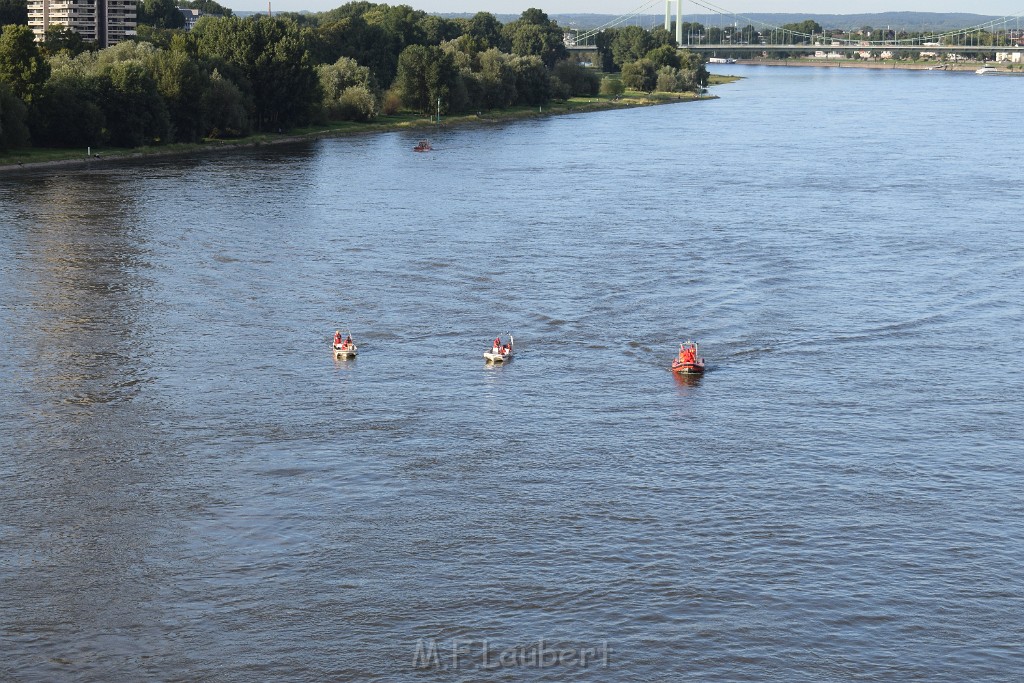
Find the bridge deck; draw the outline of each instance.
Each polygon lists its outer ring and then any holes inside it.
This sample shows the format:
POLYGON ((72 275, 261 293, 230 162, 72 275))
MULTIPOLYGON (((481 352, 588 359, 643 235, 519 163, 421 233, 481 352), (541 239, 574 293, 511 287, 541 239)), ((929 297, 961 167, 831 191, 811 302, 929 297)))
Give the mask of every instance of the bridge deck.
MULTIPOLYGON (((1007 52, 1024 52, 1024 46, 980 46, 884 45, 871 44, 865 45, 853 45, 845 44, 839 45, 773 44, 684 44, 680 48, 700 52, 715 51, 752 52, 773 51, 782 52, 815 51, 820 50, 853 52, 857 51, 928 52, 946 53, 1007 52)), ((597 46, 575 45, 566 47, 572 51, 595 51, 597 46)))

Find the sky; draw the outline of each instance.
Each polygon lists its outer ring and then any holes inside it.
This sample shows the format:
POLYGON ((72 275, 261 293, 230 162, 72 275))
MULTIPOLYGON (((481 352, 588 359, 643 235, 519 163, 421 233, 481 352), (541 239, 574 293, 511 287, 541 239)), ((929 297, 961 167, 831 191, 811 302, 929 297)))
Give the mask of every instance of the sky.
MULTIPOLYGON (((736 13, 768 13, 855 14, 895 11, 946 12, 964 12, 997 16, 1024 14, 1024 0, 983 0, 979 2, 964 0, 834 0, 826 2, 821 0, 709 0, 715 5, 736 13)), ((549 14, 569 13, 624 14, 647 5, 649 0, 386 0, 370 0, 391 5, 407 4, 417 9, 433 13, 443 13, 487 11, 496 14, 517 14, 530 7, 538 7, 549 14)), ((347 0, 271 0, 273 11, 325 11, 346 4, 347 0)), ((221 4, 236 11, 267 11, 267 0, 222 0, 221 4)), ((689 0, 683 0, 683 14, 706 14, 707 11, 695 5, 689 0)), ((655 0, 646 14, 664 14, 664 0, 655 0)))

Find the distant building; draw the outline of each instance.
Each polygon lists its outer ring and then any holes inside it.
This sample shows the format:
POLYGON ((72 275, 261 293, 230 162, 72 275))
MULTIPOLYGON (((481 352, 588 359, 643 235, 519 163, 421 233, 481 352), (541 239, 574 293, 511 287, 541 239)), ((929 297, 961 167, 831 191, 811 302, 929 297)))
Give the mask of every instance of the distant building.
POLYGON ((136 35, 137 17, 137 0, 27 0, 28 24, 34 33, 37 43, 45 40, 46 30, 52 25, 62 25, 67 26, 79 34, 84 40, 94 42, 101 48, 109 47, 136 35))
POLYGON ((202 11, 197 9, 183 8, 176 8, 183 14, 185 22, 184 27, 184 31, 191 31, 200 17, 204 15, 202 11))
POLYGON ((998 62, 1021 63, 1021 52, 997 52, 995 56, 995 61, 998 62))

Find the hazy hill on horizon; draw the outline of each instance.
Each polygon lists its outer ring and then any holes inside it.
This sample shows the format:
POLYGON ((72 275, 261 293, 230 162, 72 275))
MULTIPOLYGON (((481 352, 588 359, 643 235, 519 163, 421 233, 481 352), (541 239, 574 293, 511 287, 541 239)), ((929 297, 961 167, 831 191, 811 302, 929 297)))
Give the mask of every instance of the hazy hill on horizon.
MULTIPOLYGON (((994 20, 997 16, 967 13, 895 12, 853 14, 779 13, 754 13, 731 15, 687 13, 683 15, 683 22, 697 22, 707 26, 726 26, 735 23, 741 27, 749 24, 779 26, 786 24, 802 22, 809 19, 815 21, 826 29, 844 29, 870 27, 876 28, 889 26, 908 31, 942 31, 979 25, 994 20)), ((549 14, 560 26, 587 29, 601 26, 615 19, 617 15, 599 14, 549 14)), ((638 25, 650 28, 663 25, 664 14, 652 15, 642 15, 619 26, 638 25)), ((518 15, 495 15, 503 23, 518 19, 518 15)), ((473 14, 439 14, 444 17, 471 16, 473 14)))

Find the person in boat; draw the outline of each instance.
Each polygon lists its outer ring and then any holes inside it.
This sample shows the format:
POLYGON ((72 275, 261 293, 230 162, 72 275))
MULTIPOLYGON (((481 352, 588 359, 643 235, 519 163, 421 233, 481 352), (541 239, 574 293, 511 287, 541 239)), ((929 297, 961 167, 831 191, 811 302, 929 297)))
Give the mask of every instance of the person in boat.
POLYGON ((350 348, 353 344, 352 338, 351 337, 349 333, 344 341, 342 345, 343 348, 350 348))
POLYGON ((696 363, 695 353, 692 347, 685 347, 681 346, 679 357, 680 362, 690 364, 696 363))
POLYGON ((333 342, 335 346, 341 346, 342 344, 342 338, 339 331, 336 330, 334 337, 334 342, 333 342))
POLYGON ((505 344, 501 347, 501 351, 502 355, 507 355, 510 351, 511 348, 509 344, 505 344))
POLYGON ((501 353, 502 347, 500 337, 499 337, 494 340, 492 348, 492 353, 501 353))

